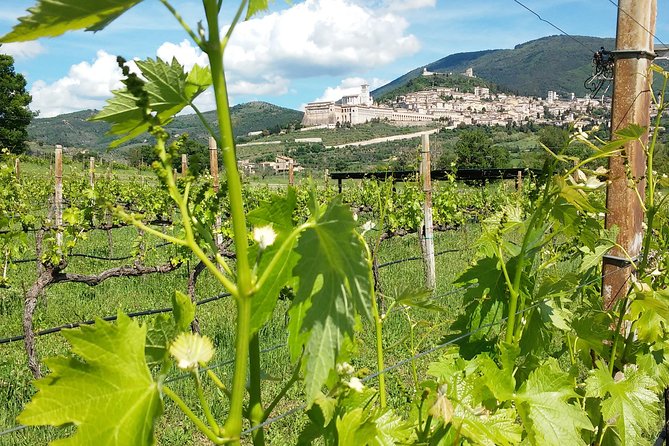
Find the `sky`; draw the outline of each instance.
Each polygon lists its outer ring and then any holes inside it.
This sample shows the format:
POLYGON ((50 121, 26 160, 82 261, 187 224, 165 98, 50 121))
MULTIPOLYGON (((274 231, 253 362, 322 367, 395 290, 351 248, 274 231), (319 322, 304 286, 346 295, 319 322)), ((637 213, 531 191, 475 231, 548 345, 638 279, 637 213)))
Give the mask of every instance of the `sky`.
MULTIPOLYGON (((224 57, 231 102, 235 104, 258 100, 300 110, 306 103, 317 100, 337 100, 343 95, 358 93, 360 84, 367 83, 374 89, 412 70, 454 53, 513 47, 524 42, 561 32, 512 0, 270 0, 270 9, 237 26, 224 57)), ((116 64, 116 54, 129 60, 159 57, 167 61, 175 57, 189 70, 194 64, 205 65, 207 60, 160 1, 144 0, 100 32, 71 32, 59 37, 0 46, 0 52, 15 56, 15 70, 25 75, 33 100, 31 106, 43 118, 85 109, 100 109, 111 95, 110 91, 121 87, 121 74, 116 64)), ((526 6, 570 35, 615 37, 617 10, 614 0, 519 0, 526 6)), ((37 0, 2 0, 0 11, 0 35, 5 35, 37 0)), ((194 0, 170 0, 193 29, 204 16, 201 2, 194 0)), ((655 44, 669 43, 669 0, 659 0, 655 44)), ((235 0, 223 0, 221 24, 229 24, 239 3, 235 0)), ((196 102, 202 112, 213 108, 213 94, 208 90, 196 102)))

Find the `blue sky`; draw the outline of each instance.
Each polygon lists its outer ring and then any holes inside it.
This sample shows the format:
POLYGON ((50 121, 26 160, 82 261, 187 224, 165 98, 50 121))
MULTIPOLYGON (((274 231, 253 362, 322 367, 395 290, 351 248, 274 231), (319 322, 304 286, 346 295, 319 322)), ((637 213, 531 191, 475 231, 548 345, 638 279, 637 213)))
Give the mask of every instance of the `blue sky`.
MULTIPOLYGON (((275 0, 268 11, 238 26, 225 58, 233 103, 261 100, 298 109, 308 102, 319 99, 336 99, 357 89, 363 81, 377 87, 411 70, 453 53, 498 48, 510 48, 523 42, 559 32, 512 0, 297 0, 290 2, 275 0)), ((16 70, 26 75, 33 98, 33 108, 45 117, 87 108, 101 108, 111 89, 119 88, 120 73, 115 66, 115 55, 122 55, 127 59, 152 57, 177 58, 186 66, 206 63, 206 58, 188 41, 187 36, 161 3, 156 0, 145 0, 99 33, 73 32, 57 38, 0 47, 0 51, 14 55, 16 70)), ((571 35, 615 36, 616 6, 608 0, 520 0, 526 5, 571 35)), ((36 0, 4 0, 0 15, 0 34, 4 35, 36 0)), ((192 27, 203 17, 201 3, 195 0, 171 0, 192 27)), ((657 37, 665 43, 669 42, 669 1, 658 0, 657 37)), ((223 23, 232 17, 236 1, 224 0, 223 23)), ((204 94, 199 104, 203 110, 212 108, 211 94, 204 94)))

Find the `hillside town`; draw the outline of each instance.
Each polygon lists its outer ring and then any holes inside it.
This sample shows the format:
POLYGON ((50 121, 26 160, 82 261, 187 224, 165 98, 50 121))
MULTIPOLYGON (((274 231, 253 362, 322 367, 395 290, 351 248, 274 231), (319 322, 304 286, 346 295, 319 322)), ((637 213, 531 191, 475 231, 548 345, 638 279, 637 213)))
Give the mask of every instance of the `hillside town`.
MULTIPOLYGON (((345 96, 336 101, 313 102, 306 105, 303 126, 329 128, 345 125, 354 125, 377 120, 384 120, 400 123, 412 123, 441 121, 453 126, 464 125, 494 125, 520 124, 531 121, 537 124, 561 124, 579 121, 589 121, 594 124, 600 124, 592 111, 610 108, 608 98, 597 99, 588 97, 578 98, 572 93, 567 97, 562 97, 554 91, 548 91, 546 98, 527 97, 501 93, 492 93, 488 87, 474 87, 473 91, 465 92, 458 88, 438 87, 397 96, 392 103, 376 103, 369 92, 369 85, 363 83, 359 94, 345 96)), ((430 72, 424 69, 422 76, 435 76, 444 74, 430 72)), ((462 74, 468 77, 475 77, 471 68, 462 74)))

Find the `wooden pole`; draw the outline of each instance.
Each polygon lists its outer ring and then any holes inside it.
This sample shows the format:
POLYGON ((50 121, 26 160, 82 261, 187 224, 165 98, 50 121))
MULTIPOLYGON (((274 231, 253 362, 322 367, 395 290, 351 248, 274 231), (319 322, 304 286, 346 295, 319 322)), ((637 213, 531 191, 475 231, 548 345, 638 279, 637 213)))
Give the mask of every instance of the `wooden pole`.
POLYGON ((91 188, 94 189, 95 183, 95 157, 90 157, 89 160, 89 183, 91 188))
MULTIPOLYGON (((213 186, 214 191, 218 193, 220 189, 220 185, 218 163, 218 153, 216 141, 214 137, 209 137, 209 142, 210 172, 212 176, 213 186)), ((220 251, 223 243, 223 237, 221 231, 222 221, 220 213, 217 213, 215 221, 215 225, 214 229, 216 244, 220 251)))
MULTIPOLYGON (((602 296, 605 308, 611 308, 617 300, 625 296, 630 286, 629 279, 634 267, 627 259, 627 255, 635 260, 640 253, 642 245, 644 212, 640 200, 645 197, 645 179, 646 159, 643 147, 648 141, 647 131, 642 142, 631 143, 625 146, 624 153, 609 159, 609 185, 607 191, 607 205, 606 228, 619 227, 617 242, 622 249, 615 246, 603 260, 602 296)), ((651 75, 649 68, 654 56, 653 39, 656 17, 656 0, 619 0, 618 20, 616 41, 613 96, 611 126, 612 134, 632 123, 648 128, 650 123, 651 75)))
POLYGON ((56 242, 59 250, 62 250, 63 236, 61 228, 63 223, 62 216, 62 198, 63 189, 62 180, 63 176, 62 163, 62 152, 63 150, 61 145, 57 145, 55 151, 55 163, 54 176, 55 180, 54 197, 54 216, 55 226, 57 227, 56 242))
POLYGON ((435 289, 436 283, 435 260, 433 232, 432 198, 431 175, 431 164, 429 135, 424 134, 422 138, 421 161, 421 174, 423 185, 423 191, 425 195, 423 227, 421 233, 421 243, 424 259, 426 271, 426 286, 431 289, 435 289))
POLYGON ((292 186, 294 185, 294 161, 291 159, 289 162, 289 185, 292 186))
POLYGON ((17 181, 20 181, 20 160, 17 156, 14 163, 15 177, 17 181))
POLYGON ((181 157, 181 175, 182 177, 186 177, 188 170, 188 158, 187 154, 182 154, 181 157))

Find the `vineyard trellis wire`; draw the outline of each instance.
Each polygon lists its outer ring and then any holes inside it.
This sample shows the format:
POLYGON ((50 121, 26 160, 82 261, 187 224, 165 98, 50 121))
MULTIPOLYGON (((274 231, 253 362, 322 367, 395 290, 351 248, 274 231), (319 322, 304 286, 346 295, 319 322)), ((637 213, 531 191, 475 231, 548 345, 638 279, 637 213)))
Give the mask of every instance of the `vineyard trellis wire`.
MULTIPOLYGON (((381 370, 373 373, 361 379, 361 382, 366 383, 380 376, 397 369, 411 362, 429 355, 436 352, 487 329, 501 325, 508 320, 509 316, 506 316, 495 322, 482 325, 475 329, 418 353, 410 357, 401 360, 396 363, 381 370)), ((307 404, 302 404, 278 415, 274 417, 269 417, 264 421, 256 425, 252 426, 241 432, 243 436, 252 434, 253 432, 268 426, 305 409, 307 404)), ((552 298, 547 298, 524 308, 516 312, 514 316, 522 314, 549 302, 552 298)), ((229 359, 204 368, 201 370, 214 370, 229 365, 234 364, 234 359, 229 359)), ((0 437, 7 435, 29 428, 31 426, 18 425, 0 432, 0 437)), ((597 276, 593 279, 576 287, 574 291, 584 288, 602 280, 606 276, 614 273, 610 271, 607 275, 597 276)), ((285 347, 287 343, 282 343, 260 351, 264 354, 285 347)), ((165 382, 171 382, 181 380, 191 376, 187 374, 182 374, 165 380, 165 382)), ((473 285, 461 287, 446 294, 454 294, 467 289, 473 285)), ((440 297, 446 297, 445 294, 440 297)))
MULTIPOLYGON (((42 336, 57 333, 65 329, 69 329, 76 328, 83 325, 91 325, 95 323, 94 319, 84 321, 69 323, 35 332, 37 336, 42 336)), ((126 315, 132 318, 165 313, 172 311, 172 307, 163 307, 165 308, 148 309, 130 313, 126 315)), ((221 294, 194 302, 196 306, 204 305, 230 296, 229 292, 221 294)), ((414 256, 383 263, 378 266, 382 268, 396 264, 409 261, 422 260, 422 257, 414 256)), ((20 341, 24 339, 26 335, 17 335, 0 339, 0 345, 20 341)), ((473 249, 450 249, 437 252, 435 255, 443 255, 448 253, 465 252, 471 251, 473 249)), ((435 297, 434 299, 446 297, 467 288, 466 287, 457 289, 435 297)), ((107 322, 116 320, 118 316, 111 315, 98 318, 107 322)), ((155 247, 170 245, 170 243, 161 243, 155 247)), ((27 262, 31 259, 26 259, 22 262, 27 262)), ((127 258, 121 258, 117 260, 124 260, 127 258)), ((83 254, 82 257, 88 257, 83 254)), ((135 258, 131 256, 129 258, 135 258)))

